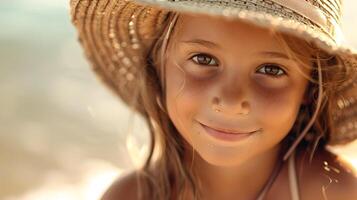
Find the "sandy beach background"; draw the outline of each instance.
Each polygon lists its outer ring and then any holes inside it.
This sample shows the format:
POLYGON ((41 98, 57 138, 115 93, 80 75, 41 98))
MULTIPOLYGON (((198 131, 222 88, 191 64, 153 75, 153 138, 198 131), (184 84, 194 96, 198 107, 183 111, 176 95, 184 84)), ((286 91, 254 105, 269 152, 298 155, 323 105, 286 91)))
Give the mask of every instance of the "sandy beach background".
MULTIPOLYGON (((0 5, 0 143, 0 200, 94 200, 99 198, 103 191, 115 177, 119 176, 123 171, 131 169, 138 164, 145 151, 147 132, 144 125, 137 116, 133 115, 120 101, 100 84, 88 66, 76 38, 76 33, 69 19, 68 0, 1 0, 0 5), (133 132, 133 137, 125 140, 127 132, 133 132)), ((357 1, 347 0, 345 4, 345 12, 343 26, 348 43, 357 48, 357 34, 355 9, 357 9, 357 1)), ((357 166, 357 143, 341 148, 334 149, 357 166)))

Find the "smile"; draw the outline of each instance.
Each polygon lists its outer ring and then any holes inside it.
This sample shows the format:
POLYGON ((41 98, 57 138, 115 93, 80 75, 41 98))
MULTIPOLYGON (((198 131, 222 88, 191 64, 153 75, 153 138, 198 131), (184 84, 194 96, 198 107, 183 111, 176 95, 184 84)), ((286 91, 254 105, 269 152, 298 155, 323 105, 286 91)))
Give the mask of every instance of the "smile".
POLYGON ((201 123, 200 124, 205 130, 207 134, 217 139, 227 141, 237 141, 245 139, 249 137, 255 133, 259 131, 260 130, 249 132, 244 132, 240 133, 235 131, 219 130, 216 129, 205 125, 201 123))

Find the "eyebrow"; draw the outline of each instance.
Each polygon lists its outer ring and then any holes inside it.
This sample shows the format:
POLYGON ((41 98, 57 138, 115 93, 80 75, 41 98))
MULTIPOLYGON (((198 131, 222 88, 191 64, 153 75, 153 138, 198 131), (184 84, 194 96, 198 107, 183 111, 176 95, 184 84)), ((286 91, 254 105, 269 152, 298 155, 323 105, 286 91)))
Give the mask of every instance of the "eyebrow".
POLYGON ((180 41, 181 43, 196 44, 208 47, 217 48, 222 48, 219 45, 213 42, 201 39, 194 39, 190 40, 180 41))
POLYGON ((283 59, 292 60, 289 56, 283 53, 278 52, 266 51, 262 51, 264 52, 259 52, 258 54, 263 56, 270 57, 279 58, 283 59))
MULTIPOLYGON (((189 40, 179 41, 182 43, 192 44, 196 45, 200 45, 213 48, 221 48, 221 46, 213 42, 201 39, 191 39, 193 40, 189 40)), ((279 52, 269 51, 263 51, 256 54, 267 57, 276 58, 291 60, 291 58, 287 55, 283 53, 279 52)))

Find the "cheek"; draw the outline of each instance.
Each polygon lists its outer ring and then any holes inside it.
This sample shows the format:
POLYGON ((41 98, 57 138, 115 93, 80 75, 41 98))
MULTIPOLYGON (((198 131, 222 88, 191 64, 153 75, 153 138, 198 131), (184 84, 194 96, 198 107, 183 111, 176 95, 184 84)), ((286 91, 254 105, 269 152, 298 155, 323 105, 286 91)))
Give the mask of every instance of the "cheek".
POLYGON ((182 70, 177 67, 173 65, 168 65, 166 72, 166 98, 168 113, 172 121, 183 137, 190 141, 191 134, 193 122, 197 113, 203 108, 203 103, 206 98, 204 91, 209 91, 202 82, 197 81, 192 79, 188 74, 185 75, 182 70))
POLYGON ((302 94, 301 89, 293 86, 287 86, 276 90, 262 90, 255 95, 256 101, 256 109, 257 118, 259 122, 265 129, 269 135, 274 134, 274 135, 282 138, 287 134, 292 127, 295 121, 301 102, 302 94))
POLYGON ((177 67, 171 66, 171 69, 167 70, 166 83, 166 96, 168 107, 172 108, 175 104, 175 106, 179 107, 179 110, 184 111, 194 110, 199 104, 204 97, 204 93, 198 92, 204 90, 203 84, 198 84, 192 81, 189 76, 178 69, 174 69, 177 67))

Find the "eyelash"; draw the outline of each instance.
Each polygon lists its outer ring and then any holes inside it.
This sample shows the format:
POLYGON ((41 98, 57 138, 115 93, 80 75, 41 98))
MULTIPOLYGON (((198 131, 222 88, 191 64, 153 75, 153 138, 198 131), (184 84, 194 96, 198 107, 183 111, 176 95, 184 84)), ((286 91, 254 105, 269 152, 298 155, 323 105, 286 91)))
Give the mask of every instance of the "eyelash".
MULTIPOLYGON (((260 65, 258 71, 261 72, 261 69, 265 69, 263 68, 269 66, 273 68, 273 70, 275 69, 279 70, 278 74, 273 74, 273 75, 266 73, 264 73, 269 75, 267 76, 271 76, 275 78, 279 78, 281 76, 286 75, 286 72, 281 68, 279 64, 271 63, 267 63, 260 65), (262 66, 264 67, 261 67, 262 66)), ((197 57, 200 56, 205 56, 205 58, 210 58, 209 61, 210 64, 212 60, 216 60, 217 59, 208 54, 199 53, 201 54, 196 54, 191 57, 190 60, 191 60, 195 63, 199 65, 208 66, 218 66, 218 62, 214 62, 216 63, 215 65, 203 64, 198 63, 198 61, 197 57), (197 59, 194 59, 195 58, 197 59)), ((270 72, 272 70, 271 68, 270 72)))

